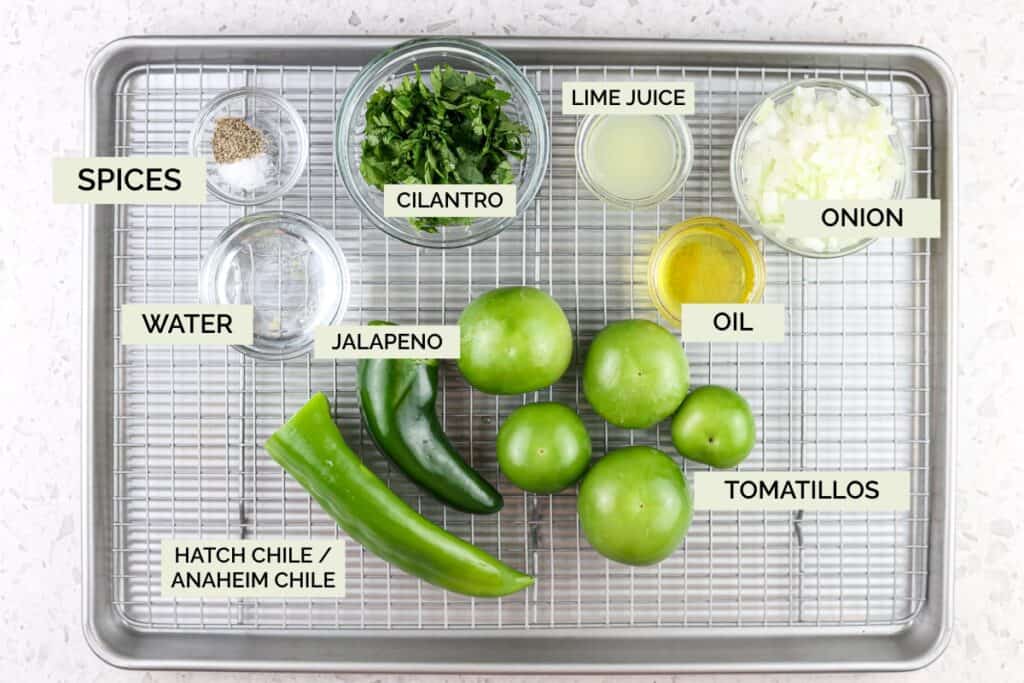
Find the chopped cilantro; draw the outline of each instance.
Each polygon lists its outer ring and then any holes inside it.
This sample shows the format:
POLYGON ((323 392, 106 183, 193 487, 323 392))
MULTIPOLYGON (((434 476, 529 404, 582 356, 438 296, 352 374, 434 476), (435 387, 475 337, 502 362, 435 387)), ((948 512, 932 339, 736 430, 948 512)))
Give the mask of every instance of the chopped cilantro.
MULTIPOLYGON (((415 80, 406 77, 393 89, 383 86, 372 94, 366 104, 366 130, 362 148, 360 171, 367 183, 380 189, 386 184, 503 184, 515 182, 509 157, 524 158, 523 137, 529 133, 527 127, 509 118, 502 109, 512 95, 498 88, 494 80, 471 73, 461 73, 447 64, 435 66, 429 76, 430 88, 424 81, 418 65, 415 80)), ((411 225, 423 231, 436 232, 439 226, 472 223, 473 218, 410 218, 411 225)))

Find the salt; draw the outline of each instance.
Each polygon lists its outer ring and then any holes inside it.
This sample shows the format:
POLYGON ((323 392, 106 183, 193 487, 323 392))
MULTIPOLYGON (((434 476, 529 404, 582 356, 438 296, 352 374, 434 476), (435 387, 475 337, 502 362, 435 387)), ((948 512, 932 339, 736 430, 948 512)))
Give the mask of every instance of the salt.
POLYGON ((251 192, 259 189, 267 185, 272 181, 275 170, 274 165, 269 155, 265 153, 259 153, 254 156, 236 161, 217 165, 217 170, 223 183, 236 190, 251 192))

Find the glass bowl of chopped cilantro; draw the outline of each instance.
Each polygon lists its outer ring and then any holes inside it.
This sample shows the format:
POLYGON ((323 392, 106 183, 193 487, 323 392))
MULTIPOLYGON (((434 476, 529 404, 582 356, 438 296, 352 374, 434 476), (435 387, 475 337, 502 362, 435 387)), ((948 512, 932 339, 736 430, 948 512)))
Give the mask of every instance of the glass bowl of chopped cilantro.
POLYGON ((388 235, 417 246, 447 248, 468 246, 491 238, 516 221, 517 217, 385 217, 383 186, 391 184, 514 184, 516 188, 516 215, 521 216, 533 200, 543 180, 549 157, 549 128, 541 98, 519 68, 503 55, 479 42, 453 38, 426 38, 405 42, 373 59, 359 72, 347 90, 337 120, 335 140, 336 163, 350 196, 369 220, 388 235))

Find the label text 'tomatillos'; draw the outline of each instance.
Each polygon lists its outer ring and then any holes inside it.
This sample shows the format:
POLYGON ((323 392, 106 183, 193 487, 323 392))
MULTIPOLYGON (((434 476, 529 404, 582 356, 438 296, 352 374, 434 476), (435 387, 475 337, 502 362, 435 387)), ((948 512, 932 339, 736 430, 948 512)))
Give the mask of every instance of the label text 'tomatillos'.
POLYGON ((797 479, 765 481, 729 479, 724 481, 728 488, 730 498, 782 500, 831 500, 864 499, 873 500, 879 497, 879 484, 877 480, 853 480, 845 482, 842 487, 838 481, 826 481, 811 479, 797 479))

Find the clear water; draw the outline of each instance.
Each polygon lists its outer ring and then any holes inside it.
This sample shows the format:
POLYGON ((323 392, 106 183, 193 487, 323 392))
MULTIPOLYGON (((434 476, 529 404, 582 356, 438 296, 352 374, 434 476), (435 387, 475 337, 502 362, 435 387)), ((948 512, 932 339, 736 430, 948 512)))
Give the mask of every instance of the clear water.
POLYGON ((254 349, 274 353, 300 348, 311 342, 316 326, 333 323, 342 295, 341 282, 337 264, 328 246, 316 235, 301 227, 281 223, 241 232, 229 245, 216 275, 217 299, 227 303, 254 305, 254 349))

